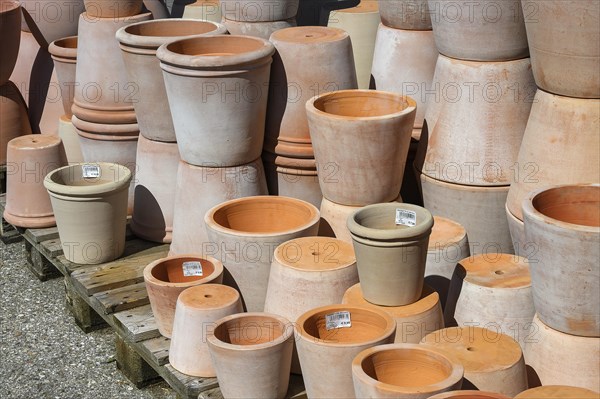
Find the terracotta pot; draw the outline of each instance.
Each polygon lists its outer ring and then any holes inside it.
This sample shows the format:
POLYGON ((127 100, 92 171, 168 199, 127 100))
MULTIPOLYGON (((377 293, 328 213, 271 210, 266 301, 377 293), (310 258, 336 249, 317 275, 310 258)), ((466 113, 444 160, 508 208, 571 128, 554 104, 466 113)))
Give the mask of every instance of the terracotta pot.
POLYGON ((430 397, 429 399, 452 399, 456 398, 471 399, 509 399, 508 396, 503 395, 498 393, 489 392, 474 390, 462 390, 458 391, 455 391, 437 394, 430 397))
POLYGON ((527 376, 524 358, 519 344, 511 338, 498 330, 491 330, 472 326, 467 327, 454 327, 442 329, 427 335, 421 342, 432 346, 456 360, 464 366, 464 374, 463 389, 475 389, 500 393, 510 397, 513 397, 527 388, 527 376))
POLYGON ((80 163, 84 162, 78 135, 76 130, 71 121, 71 118, 64 115, 59 118, 58 136, 62 139, 68 163, 80 163))
MULTIPOLYGON (((434 97, 426 93, 431 93, 433 78, 438 54, 433 35, 430 30, 423 31, 394 29, 380 24, 377 33, 371 73, 371 88, 407 95, 414 99, 417 104, 417 108, 413 130, 413 136, 419 136, 422 129, 428 102, 434 97)), ((404 8, 419 1, 426 5, 426 2, 413 0, 395 1, 381 0, 380 4, 388 3, 392 6, 399 3, 404 4, 404 8)))
POLYGON ((137 169, 136 176, 133 213, 130 227, 134 234, 139 237, 151 241, 169 244, 172 240, 174 207, 176 188, 176 177, 180 159, 177 144, 149 140, 140 135, 137 148, 136 165, 137 169))
POLYGON ((516 396, 515 399, 597 399, 599 395, 598 393, 587 389, 567 386, 551 385, 553 386, 548 386, 533 388, 525 391, 516 396))
POLYGON ((139 14, 142 10, 143 4, 143 0, 83 0, 85 5, 86 12, 89 17, 98 18, 119 18, 133 16, 139 14))
POLYGON ((523 13, 518 4, 489 0, 473 3, 466 1, 450 2, 439 0, 429 0, 429 11, 437 46, 441 54, 452 58, 476 61, 504 61, 524 58, 529 55, 527 39, 523 13))
POLYGON ((306 103, 310 132, 318 168, 320 185, 324 197, 335 203, 354 206, 391 201, 399 195, 416 109, 416 103, 412 98, 388 92, 369 90, 343 90, 314 97, 306 103))
POLYGON ((444 327, 442 308, 440 304, 440 297, 431 287, 424 285, 420 298, 415 302, 411 304, 403 306, 379 306, 371 303, 364 299, 360 284, 356 284, 348 289, 343 296, 342 303, 352 305, 359 305, 374 308, 386 312, 392 316, 396 322, 396 331, 394 343, 418 343, 428 334, 444 327))
POLYGON ((143 274, 153 315, 161 335, 170 338, 172 331, 175 314, 177 299, 184 290, 191 287, 209 283, 221 284, 223 279, 223 266, 221 262, 211 256, 190 255, 170 256, 156 260, 145 267, 143 274))
POLYGON ((220 2, 217 0, 198 0, 194 3, 185 5, 185 6, 182 18, 187 19, 195 19, 216 22, 221 22, 222 18, 220 7, 220 2))
POLYGON ((172 243, 170 247, 170 254, 180 254, 192 252, 208 253, 215 255, 216 251, 213 244, 209 241, 204 220, 205 213, 214 206, 231 199, 268 194, 261 160, 260 158, 246 165, 225 168, 211 167, 197 167, 180 160, 176 180, 172 243))
POLYGON ((386 306, 396 306, 407 305, 418 300, 422 292, 429 236, 434 223, 431 213, 424 208, 410 204, 393 204, 376 204, 367 206, 356 211, 348 217, 347 226, 350 231, 356 255, 358 270, 364 297, 368 301, 374 304, 386 306))
POLYGON ((249 311, 260 311, 264 309, 267 286, 273 254, 278 245, 295 238, 318 235, 319 212, 317 208, 307 202, 287 197, 263 196, 255 196, 226 201, 210 209, 204 217, 211 247, 206 249, 221 259, 232 279, 224 280, 226 284, 240 289, 245 307, 249 311))
POLYGON ((535 308, 541 320, 551 328, 573 335, 600 337, 600 279, 595 277, 600 275, 600 246, 597 245, 600 239, 600 184, 574 185, 553 186, 532 192, 523 202, 523 206, 526 240, 536 244, 536 253, 530 257, 531 276, 535 308))
POLYGON ((379 11, 382 23, 388 27, 398 29, 423 31, 432 29, 431 20, 427 0, 379 0, 379 11))
POLYGON ((15 84, 10 81, 0 87, 0 165, 5 165, 7 158, 7 146, 9 141, 23 134, 31 134, 32 132, 27 113, 27 107, 24 100, 15 84))
POLYGON ((594 43, 600 42, 600 5, 597 1, 589 0, 575 2, 523 0, 521 4, 526 17, 525 21, 532 60, 533 71, 537 84, 540 88, 553 93, 569 97, 600 98, 600 73, 597 68, 600 61, 600 51, 594 43), (574 71, 564 75, 565 70, 574 71))
MULTIPOLYGON (((41 0, 20 0, 23 11, 21 30, 32 33, 41 47, 45 49, 55 40, 77 34, 79 16, 84 10, 84 1, 80 0, 54 2, 41 0)), ((95 0, 100 2, 105 0, 95 0)))
POLYGON ((8 143, 7 153, 6 196, 6 205, 3 216, 6 221, 15 226, 26 228, 42 228, 56 225, 48 193, 43 184, 44 177, 53 170, 66 165, 66 158, 60 137, 40 135, 26 135, 15 138, 8 143))
POLYGON ((319 207, 323 198, 320 187, 317 173, 316 162, 312 159, 297 159, 277 156, 275 162, 278 179, 277 187, 278 189, 278 195, 301 199, 312 204, 316 207, 319 207))
POLYGON ((351 38, 358 83, 358 88, 368 90, 371 78, 371 72, 377 29, 380 22, 380 17, 378 7, 378 2, 374 0, 362 0, 356 7, 334 10, 329 15, 328 26, 341 29, 347 31, 351 38))
POLYGON ((85 264, 97 264, 109 262, 120 257, 124 251, 127 213, 127 191, 132 175, 128 168, 114 163, 97 163, 95 164, 76 164, 56 169, 45 176, 44 185, 50 195, 53 210, 55 215, 62 248, 66 259, 74 263, 85 264))
POLYGON ((352 362, 356 355, 365 349, 379 345, 392 343, 396 328, 395 322, 389 314, 380 310, 354 305, 343 305, 339 304, 320 307, 310 310, 299 317, 295 325, 296 344, 301 365, 307 398, 355 398, 352 382, 352 362), (346 321, 350 319, 349 325, 341 326, 335 321, 346 321), (335 312, 344 312, 337 314, 345 317, 341 319, 336 318, 335 312))
POLYGON ((2 39, 2 60, 0 63, 0 86, 4 85, 9 79, 14 69, 18 57, 20 41, 21 9, 19 2, 15 1, 3 1, 0 5, 0 36, 2 39))
POLYGON ((462 383, 464 370, 463 366, 445 355, 425 345, 411 344, 390 344, 367 349, 358 354, 352 362, 352 372, 356 397, 361 398, 373 397, 382 398, 425 399, 436 393, 459 389, 462 383))
POLYGON ((223 18, 221 23, 225 25, 229 33, 233 35, 242 35, 256 37, 268 40, 273 33, 279 30, 297 26, 295 18, 280 21, 266 22, 243 22, 231 20, 223 18))
POLYGON ((563 333, 553 329, 543 323, 536 314, 533 320, 532 328, 526 342, 524 354, 531 372, 530 381, 535 381, 539 385, 565 385, 589 389, 600 393, 600 368, 598 361, 600 354, 600 338, 594 337, 583 337, 563 333))
POLYGON ((75 86, 76 80, 75 76, 76 70, 77 48, 77 36, 72 36, 53 41, 49 46, 48 50, 52 56, 57 76, 60 84, 61 97, 66 117, 70 118, 72 115, 71 109, 75 92, 75 86))
POLYGON ((217 321, 212 334, 208 335, 208 344, 221 391, 224 397, 231 398, 249 397, 254 398, 284 398, 288 388, 291 359, 293 344, 293 331, 291 323, 283 317, 266 313, 242 313, 225 317, 217 321))
POLYGON ((240 165, 251 162, 260 156, 264 137, 264 127, 270 66, 274 49, 272 44, 263 39, 241 36, 216 35, 190 38, 162 45, 157 52, 164 74, 164 79, 181 156, 184 161, 199 166, 211 166, 215 164, 221 167, 240 165))
POLYGON ((275 1, 263 0, 255 1, 251 3, 237 0, 221 0, 220 4, 223 17, 230 20, 248 22, 260 22, 279 21, 294 18, 298 12, 299 0, 273 0, 275 1))
POLYGON ((172 41, 179 40, 192 35, 208 35, 223 34, 227 32, 223 25, 211 22, 176 19, 167 19, 140 22, 120 28, 116 33, 116 37, 119 42, 124 62, 130 81, 136 83, 136 91, 132 96, 132 100, 142 135, 151 140, 170 142, 177 142, 166 91, 163 81, 163 74, 160 68, 160 62, 156 56, 156 51, 162 44, 172 41))
POLYGON ((440 55, 437 62, 433 85, 436 91, 436 100, 429 104, 425 118, 427 122, 429 135, 427 151, 422 171, 426 175, 435 179, 456 184, 483 186, 499 186, 512 184, 512 174, 526 126, 536 88, 529 59, 505 62, 475 62, 454 60, 440 55))

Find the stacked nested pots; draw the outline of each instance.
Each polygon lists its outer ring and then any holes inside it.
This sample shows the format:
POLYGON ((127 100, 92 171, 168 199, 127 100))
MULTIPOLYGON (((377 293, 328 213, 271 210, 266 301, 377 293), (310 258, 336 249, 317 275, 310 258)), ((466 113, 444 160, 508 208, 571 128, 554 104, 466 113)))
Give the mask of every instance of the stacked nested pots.
POLYGON ((220 10, 222 17, 222 22, 231 34, 236 35, 245 35, 263 38, 268 40, 272 33, 280 29, 288 28, 296 25, 296 17, 299 5, 299 0, 263 0, 253 1, 227 0, 220 0, 220 10))

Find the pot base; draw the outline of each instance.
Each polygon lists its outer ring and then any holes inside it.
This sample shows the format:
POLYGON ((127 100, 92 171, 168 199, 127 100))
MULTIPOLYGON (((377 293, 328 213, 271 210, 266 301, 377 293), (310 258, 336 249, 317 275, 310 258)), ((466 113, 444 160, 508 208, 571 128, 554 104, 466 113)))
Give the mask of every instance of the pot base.
POLYGON ((11 214, 5 210, 3 214, 3 217, 6 221, 14 226, 25 228, 44 228, 56 226, 56 223, 54 215, 49 216, 33 217, 17 216, 11 214))

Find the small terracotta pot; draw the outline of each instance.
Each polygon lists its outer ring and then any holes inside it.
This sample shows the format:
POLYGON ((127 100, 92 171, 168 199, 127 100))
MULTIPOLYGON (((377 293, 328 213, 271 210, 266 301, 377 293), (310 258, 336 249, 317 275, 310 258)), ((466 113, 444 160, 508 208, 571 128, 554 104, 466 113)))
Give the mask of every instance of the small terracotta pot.
POLYGON ((119 18, 133 16, 139 14, 142 10, 143 4, 143 0, 83 0, 85 5, 85 9, 88 16, 94 18, 119 18))
POLYGON ((573 335, 600 337, 600 279, 593 277, 600 275, 600 246, 596 244, 600 241, 600 184, 551 186, 530 193, 527 199, 523 201, 523 208, 526 239, 536 245, 537 252, 529 258, 533 295, 536 310, 540 319, 551 328, 573 335))
POLYGON ((400 189, 416 111, 416 103, 412 98, 388 92, 369 90, 342 90, 314 97, 306 103, 306 107, 311 137, 318 167, 320 184, 324 197, 335 203, 354 206, 391 201, 397 197, 400 189))
POLYGON ((49 193, 65 258, 72 262, 82 264, 96 264, 105 263, 119 258, 124 251, 127 213, 127 191, 132 175, 128 168, 114 163, 98 163, 94 164, 76 164, 56 169, 45 176, 44 185, 49 193))
POLYGON ((411 344, 389 344, 367 349, 359 353, 352 362, 352 371, 356 398, 376 397, 381 398, 426 399, 437 393, 458 389, 461 387, 464 372, 463 366, 445 355, 425 345, 411 344))
POLYGON ((277 185, 278 195, 301 199, 310 203, 317 207, 319 207, 323 198, 320 187, 317 173, 316 162, 312 159, 299 159, 277 156, 275 162, 278 180, 277 185))
POLYGON ((250 3, 237 0, 221 0, 220 3, 221 12, 224 18, 235 21, 250 22, 260 22, 279 21, 294 18, 298 12, 299 0, 260 0, 250 3))
POLYGON ((223 18, 221 22, 227 29, 230 34, 235 35, 242 35, 256 37, 268 40, 273 33, 279 30, 297 26, 295 18, 280 21, 266 22, 243 22, 231 20, 223 18))
POLYGON ((80 163, 84 162, 83 156, 77 131, 73 125, 70 117, 63 115, 59 118, 58 136, 62 139, 68 163, 80 163))
POLYGON ((220 23, 222 19, 219 0, 197 0, 195 3, 187 4, 185 6, 182 18, 187 19, 192 19, 216 22, 220 23))
POLYGON ((71 109, 73 104, 73 99, 75 94, 77 49, 77 35, 64 38, 53 41, 49 46, 48 50, 52 56, 56 72, 60 85, 61 97, 66 117, 70 118, 72 115, 71 109))
MULTIPOLYGON (((49 2, 45 0, 20 0, 22 7, 23 15, 21 29, 22 31, 31 32, 41 47, 47 49, 50 43, 58 39, 70 36, 76 35, 78 30, 78 20, 79 16, 85 9, 83 0, 76 0, 64 2, 49 2)), ((102 3, 105 0, 95 0, 102 3)))
POLYGON ((433 217, 429 211, 424 208, 410 204, 398 203, 369 205, 356 211, 348 217, 347 225, 350 231, 356 255, 358 270, 364 297, 368 301, 374 304, 386 306, 398 306, 407 305, 418 300, 422 292, 429 236, 434 223, 433 217), (399 213, 412 214, 411 226, 399 221, 399 213))
POLYGON ((275 248, 282 243, 295 238, 318 235, 319 212, 317 208, 307 202, 292 198, 269 196, 255 196, 226 201, 208 210, 204 218, 213 255, 219 257, 230 274, 231 279, 226 279, 225 283, 240 289, 245 307, 249 311, 263 311, 271 265, 275 248))
POLYGON ((217 321, 212 334, 208 335, 208 345, 221 391, 224 397, 231 398, 284 398, 288 388, 293 342, 293 329, 291 323, 283 317, 266 313, 241 313, 225 317, 217 321))
POLYGON ((5 165, 7 160, 7 146, 9 141, 23 134, 31 134, 32 132, 28 117, 27 107, 23 98, 19 90, 14 83, 8 82, 0 87, 0 165, 5 165))
POLYGON ((209 283, 221 284, 223 279, 223 266, 221 262, 211 256, 189 255, 170 256, 156 260, 145 267, 143 273, 149 300, 155 320, 161 335, 170 338, 172 331, 175 314, 177 299, 184 290, 191 287, 209 283), (201 263, 194 269, 192 264, 188 269, 188 262, 201 263))
POLYGON ((185 374, 200 377, 217 377, 210 356, 207 339, 209 334, 213 331, 216 321, 224 317, 243 312, 242 305, 238 291, 230 287, 218 284, 205 284, 185 289, 178 297, 175 312, 169 355, 169 362, 173 368, 185 374))
POLYGON ((456 398, 471 399, 509 399, 509 397, 498 393, 489 392, 474 390, 461 390, 459 391, 455 391, 437 394, 430 397, 429 399, 452 399, 456 398))
POLYGON ((14 69, 18 57, 20 41, 21 11, 20 3, 16 1, 3 1, 0 5, 0 36, 2 39, 2 59, 0 63, 0 86, 4 85, 9 79, 14 69))
POLYGON ((382 23, 386 26, 391 28, 398 29, 424 31, 432 29, 432 25, 427 0, 379 0, 379 11, 382 23))
POLYGON ((598 399, 599 393, 588 389, 566 386, 552 385, 550 386, 546 386, 529 389, 515 396, 515 399, 598 399))

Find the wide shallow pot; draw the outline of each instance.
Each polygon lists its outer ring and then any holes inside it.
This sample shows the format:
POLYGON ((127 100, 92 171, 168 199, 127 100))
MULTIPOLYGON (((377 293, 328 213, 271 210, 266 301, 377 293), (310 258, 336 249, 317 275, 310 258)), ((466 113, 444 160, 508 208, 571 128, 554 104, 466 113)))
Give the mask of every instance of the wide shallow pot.
POLYGON ((31 134, 32 131, 28 117, 27 106, 17 86, 13 82, 8 82, 0 87, 0 165, 5 165, 7 158, 7 146, 9 141, 21 135, 31 134))
POLYGON ((128 168, 117 163, 100 163, 76 164, 53 170, 45 177, 44 184, 50 196, 61 243, 65 258, 72 262, 82 264, 96 264, 105 263, 119 258, 124 251, 126 227, 128 187, 133 176, 128 168))
POLYGON ((389 344, 367 349, 358 354, 352 362, 352 371, 356 398, 366 398, 370 397, 383 398, 421 399, 428 398, 436 393, 450 391, 461 387, 464 371, 463 365, 426 345, 410 344, 389 344))
POLYGON ((317 208, 307 202, 292 198, 271 196, 255 196, 226 201, 208 210, 204 218, 213 255, 220 258, 230 275, 224 282, 237 288, 241 293, 247 311, 263 311, 273 254, 278 245, 295 238, 318 235, 319 213, 317 208))
POLYGON ((143 0, 84 0, 85 8, 89 18, 119 18, 133 16, 139 14, 142 10, 143 4, 143 0))
POLYGON ((230 287, 219 284, 205 284, 185 289, 179 296, 177 300, 172 332, 171 342, 169 350, 169 362, 172 367, 185 374, 200 377, 217 377, 210 356, 207 339, 209 334, 213 331, 216 321, 224 317, 243 312, 242 305, 238 291, 230 287))
POLYGON ((279 30, 297 26, 295 18, 285 20, 268 22, 244 22, 231 20, 223 18, 221 22, 227 29, 230 34, 235 35, 242 35, 260 38, 268 40, 273 33, 279 30))
POLYGON ((70 117, 63 115, 59 118, 58 125, 58 135, 62 140, 68 163, 80 163, 84 162, 82 151, 77 131, 73 125, 70 117))
POLYGON ((432 29, 430 14, 427 0, 379 0, 379 11, 382 23, 384 25, 391 28, 398 29, 424 31, 432 29))
POLYGON ((391 201, 397 197, 400 189, 416 111, 416 103, 412 98, 393 93, 371 90, 342 90, 314 97, 306 103, 306 107, 310 132, 318 168, 320 184, 324 197, 335 203, 354 206, 391 201))
POLYGON ((189 255, 170 256, 156 260, 145 267, 143 273, 149 300, 156 323, 161 334, 167 338, 171 337, 176 308, 177 298, 185 289, 203 284, 212 283, 220 284, 223 279, 223 266, 221 262, 211 256, 189 255))
POLYGON ((138 22, 119 29, 116 33, 116 37, 120 44, 123 58, 129 79, 137 84, 137 89, 132 97, 133 103, 141 133, 148 139, 167 142, 177 142, 176 137, 159 60, 156 56, 156 51, 162 44, 184 38, 193 35, 213 35, 226 33, 226 28, 221 24, 204 21, 172 19, 138 22))
POLYGON ((317 207, 320 207, 323 197, 321 191, 317 171, 315 159, 299 159, 277 156, 275 160, 277 175, 277 194, 283 196, 301 199, 310 203, 317 207))
POLYGON ((287 391, 289 381, 291 360, 294 339, 292 324, 283 317, 267 313, 241 313, 225 317, 217 321, 212 334, 208 334, 208 345, 221 392, 225 398, 284 398, 287 391))
POLYGON ((352 380, 352 362, 357 354, 368 348, 393 342, 396 327, 396 323, 388 313, 380 310, 354 305, 329 305, 310 310, 299 317, 295 325, 296 343, 302 371, 307 397, 312 398, 355 398, 352 380))
POLYGON ((358 270, 364 297, 368 301, 377 305, 390 306, 408 305, 418 300, 422 292, 429 236, 434 223, 433 217, 429 211, 416 205, 399 203, 369 205, 356 211, 348 217, 347 225, 350 231, 356 255, 358 270))
POLYGON ((598 392, 582 388, 560 385, 550 385, 548 386, 538 387, 527 390, 515 396, 515 399, 597 399, 600 395, 598 392))
POLYGON ((600 247, 600 184, 584 185, 575 185, 553 186, 532 192, 523 203, 526 240, 536 244, 536 253, 529 258, 534 302, 539 318, 551 328, 573 335, 600 337, 600 247))
POLYGON ((261 0, 249 2, 237 0, 221 0, 220 5, 221 13, 223 17, 230 20, 246 22, 260 22, 279 21, 294 18, 298 12, 299 0, 261 0))
POLYGON ((222 20, 222 15, 220 9, 220 4, 219 0, 197 0, 196 2, 185 5, 184 11, 182 17, 182 18, 187 19, 192 19, 216 22, 220 23, 222 20))
MULTIPOLYGON (((83 0, 63 1, 33 0, 20 0, 19 2, 22 6, 23 16, 21 30, 32 33, 36 40, 42 48, 46 49, 50 43, 58 39, 78 34, 77 33, 79 16, 85 9, 83 0)), ((95 0, 99 2, 103 2, 106 0, 95 0)))
POLYGON ((461 390, 457 391, 454 391, 437 394, 428 398, 431 399, 460 399, 458 398, 467 399, 509 399, 509 397, 498 393, 474 390, 461 390))
POLYGON ((49 46, 48 49, 52 57, 58 80, 59 80, 61 97, 65 113, 69 119, 72 115, 71 110, 75 93, 76 76, 77 44, 77 35, 64 38, 53 41, 49 46))
POLYGON ((0 35, 2 42, 2 59, 0 62, 0 86, 4 85, 9 79, 16 64, 19 51, 20 40, 21 12, 21 7, 19 2, 15 1, 3 1, 0 5, 0 35))

